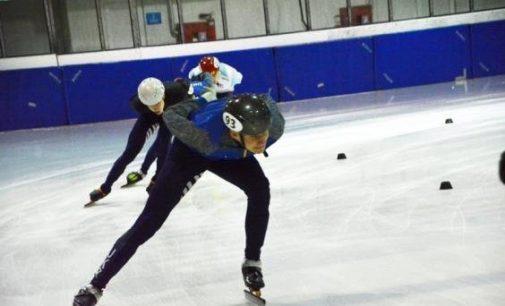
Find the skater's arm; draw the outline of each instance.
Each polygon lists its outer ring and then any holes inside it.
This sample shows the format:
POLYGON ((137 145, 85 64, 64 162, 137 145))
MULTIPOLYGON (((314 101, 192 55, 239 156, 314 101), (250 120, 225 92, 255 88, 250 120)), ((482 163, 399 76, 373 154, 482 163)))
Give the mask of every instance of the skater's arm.
POLYGON ((191 120, 188 117, 190 113, 200 107, 202 103, 206 103, 205 99, 201 98, 196 100, 187 100, 167 108, 163 115, 163 119, 166 125, 172 134, 174 136, 185 144, 203 154, 207 155, 214 150, 214 146, 209 135, 206 131, 195 126, 191 120))
POLYGON ((280 112, 278 107, 277 106, 275 101, 269 96, 267 96, 267 99, 268 103, 272 116, 272 124, 269 130, 270 134, 270 138, 274 140, 278 140, 283 134, 284 130, 285 122, 284 118, 280 112))

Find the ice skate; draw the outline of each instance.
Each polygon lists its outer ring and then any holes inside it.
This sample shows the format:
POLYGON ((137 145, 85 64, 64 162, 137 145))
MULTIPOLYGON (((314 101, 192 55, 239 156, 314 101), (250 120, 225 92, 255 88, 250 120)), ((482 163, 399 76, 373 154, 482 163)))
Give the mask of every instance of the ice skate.
POLYGON ((130 172, 127 176, 127 183, 121 186, 121 188, 124 188, 129 187, 137 183, 142 180, 145 176, 147 174, 142 173, 142 171, 136 172, 138 171, 132 171, 134 172, 130 172))
POLYGON ((74 296, 73 305, 74 306, 95 306, 102 295, 103 291, 101 289, 97 288, 90 284, 80 289, 76 295, 74 296))
POLYGON ((88 207, 92 205, 97 201, 105 197, 108 193, 103 192, 100 188, 94 190, 89 194, 90 200, 89 202, 84 205, 84 207, 88 207))
POLYGON ((242 271, 244 283, 248 289, 244 290, 245 296, 247 300, 257 305, 265 305, 266 303, 265 299, 261 298, 261 289, 265 286, 261 269, 261 261, 255 261, 246 259, 242 265, 242 271))

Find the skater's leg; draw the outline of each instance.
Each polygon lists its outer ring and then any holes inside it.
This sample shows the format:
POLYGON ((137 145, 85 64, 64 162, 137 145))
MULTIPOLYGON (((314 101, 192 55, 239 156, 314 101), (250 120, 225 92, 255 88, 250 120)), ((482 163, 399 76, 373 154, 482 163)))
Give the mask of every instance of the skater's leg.
POLYGON ((235 185, 244 191, 248 198, 245 226, 246 234, 246 239, 245 258, 251 260, 259 260, 268 225, 270 194, 269 182, 257 160, 253 156, 247 159, 228 161, 220 161, 211 163, 209 170, 229 182, 235 185))
POLYGON ((154 161, 157 157, 157 146, 160 138, 158 136, 155 141, 150 147, 147 152, 141 167, 140 171, 145 175, 147 174, 150 167, 154 161))
POLYGON ((105 193, 109 193, 113 184, 119 177, 124 171, 128 164, 131 163, 141 150, 145 142, 149 129, 152 125, 147 122, 143 117, 139 117, 131 131, 129 136, 127 145, 124 151, 121 155, 115 162, 113 166, 109 172, 105 181, 101 186, 101 190, 105 193))
POLYGON ((205 169, 205 160, 200 157, 188 157, 189 151, 186 147, 180 147, 179 149, 173 150, 167 159, 159 177, 159 182, 153 189, 144 209, 132 227, 122 236, 117 240, 109 254, 93 278, 91 284, 98 288, 103 289, 114 275, 119 271, 134 254, 139 246, 151 238, 162 225, 171 211, 179 201, 186 191, 188 181, 194 183, 194 177, 200 175, 205 169))
POLYGON ((246 296, 250 295, 251 299, 263 305, 265 301, 259 297, 261 294, 260 289, 265 286, 262 275, 260 256, 265 237, 268 224, 270 195, 269 182, 260 166, 258 162, 253 156, 247 159, 232 161, 223 161, 211 163, 209 170, 240 188, 246 193, 248 200, 245 226, 246 232, 246 238, 245 259, 241 268, 245 286, 250 289, 246 292, 246 296))
POLYGON ((155 182, 157 176, 159 172, 162 168, 165 160, 165 157, 171 146, 171 140, 172 136, 166 125, 161 125, 156 140, 153 146, 155 145, 155 153, 158 157, 157 161, 155 174, 152 178, 152 182, 155 182))

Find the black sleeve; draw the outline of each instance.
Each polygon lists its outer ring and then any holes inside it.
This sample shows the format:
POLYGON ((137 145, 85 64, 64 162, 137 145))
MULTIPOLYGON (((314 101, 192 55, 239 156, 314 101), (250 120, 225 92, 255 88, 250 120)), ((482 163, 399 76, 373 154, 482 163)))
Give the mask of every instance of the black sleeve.
POLYGON ((194 100, 187 100, 170 107, 166 109, 163 115, 163 119, 171 134, 188 146, 195 149, 203 155, 207 155, 216 150, 215 145, 213 145, 210 136, 206 130, 196 127, 194 123, 188 118, 191 112, 206 104, 206 101, 202 98, 194 100))
POLYGON ((180 102, 189 98, 188 92, 189 88, 189 82, 185 80, 178 80, 173 82, 168 82, 164 84, 165 88, 165 109, 170 106, 174 105, 180 102))
POLYGON ((269 130, 270 132, 270 137, 276 140, 277 140, 283 135, 284 131, 285 124, 285 120, 280 111, 276 103, 270 96, 266 95, 264 95, 267 101, 270 110, 272 115, 272 124, 269 130))
POLYGON ((141 102, 137 95, 135 95, 130 98, 130 105, 132 109, 140 115, 150 117, 150 114, 152 114, 148 107, 141 102))
POLYGON ((189 90, 190 85, 190 81, 186 79, 181 78, 177 78, 174 82, 174 83, 178 83, 179 85, 183 87, 186 92, 189 90))

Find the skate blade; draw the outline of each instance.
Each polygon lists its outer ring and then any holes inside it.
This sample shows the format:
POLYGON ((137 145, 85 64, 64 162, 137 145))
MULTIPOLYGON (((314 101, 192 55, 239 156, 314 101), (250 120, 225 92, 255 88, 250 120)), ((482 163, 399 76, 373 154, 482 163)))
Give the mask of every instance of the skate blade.
POLYGON ((84 203, 84 208, 90 207, 94 205, 96 202, 97 201, 91 201, 89 202, 85 204, 84 203))
POLYGON ((136 183, 132 183, 128 184, 129 183, 125 184, 119 187, 122 188, 128 188, 136 185, 136 183))
POLYGON ((266 305, 266 300, 262 298, 261 297, 261 291, 259 290, 254 290, 250 289, 248 290, 244 289, 244 292, 246 300, 254 304, 255 305, 261 306, 266 305))

